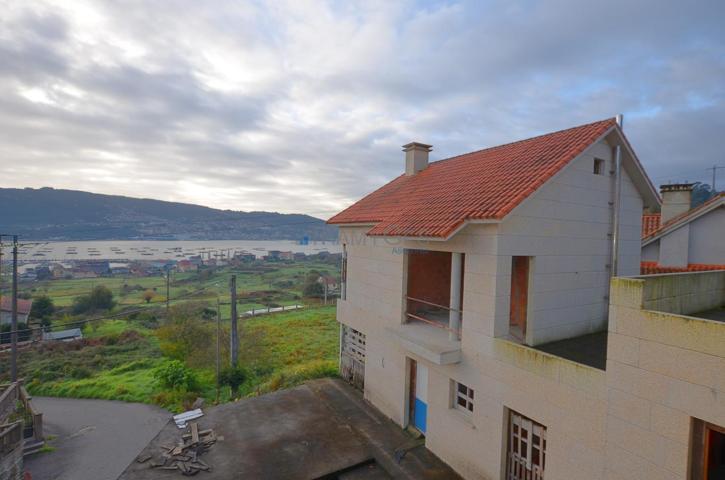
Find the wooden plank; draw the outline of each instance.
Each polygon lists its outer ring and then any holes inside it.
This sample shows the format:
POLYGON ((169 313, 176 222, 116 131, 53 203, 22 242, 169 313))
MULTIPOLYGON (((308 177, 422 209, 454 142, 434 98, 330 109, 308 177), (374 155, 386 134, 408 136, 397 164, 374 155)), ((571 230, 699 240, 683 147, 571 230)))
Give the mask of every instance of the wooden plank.
POLYGON ((199 442, 199 432, 198 425, 195 421, 190 424, 191 430, 191 440, 192 444, 195 444, 199 442))

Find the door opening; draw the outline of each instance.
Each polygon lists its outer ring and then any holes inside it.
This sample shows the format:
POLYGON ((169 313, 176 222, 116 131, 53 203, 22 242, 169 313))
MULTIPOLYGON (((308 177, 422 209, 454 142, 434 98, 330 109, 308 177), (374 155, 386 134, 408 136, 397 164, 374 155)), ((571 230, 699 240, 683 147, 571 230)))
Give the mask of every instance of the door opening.
POLYGON ((410 358, 410 373, 409 402, 408 406, 409 410, 409 424, 424 434, 426 433, 427 423, 427 394, 428 372, 427 366, 421 364, 410 358))
POLYGON ((528 301, 528 293, 530 269, 530 257, 524 256, 512 256, 510 308, 510 334, 523 342, 526 337, 528 301))

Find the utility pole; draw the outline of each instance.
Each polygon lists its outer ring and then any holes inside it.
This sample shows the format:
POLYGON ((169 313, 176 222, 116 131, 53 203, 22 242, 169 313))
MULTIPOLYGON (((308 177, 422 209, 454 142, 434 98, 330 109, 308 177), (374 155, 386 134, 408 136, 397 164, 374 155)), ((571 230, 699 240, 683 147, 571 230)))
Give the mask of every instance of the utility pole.
POLYGON ((220 304, 218 296, 217 298, 217 326, 216 359, 216 403, 219 404, 220 394, 220 343, 221 321, 220 304))
POLYGON ((324 298, 324 305, 327 305, 328 288, 327 281, 327 280, 323 275, 324 298))
POLYGON ((718 169, 725 169, 725 166, 712 165, 714 166, 705 170, 712 170, 712 184, 711 184, 713 192, 717 193, 716 184, 716 173, 718 169))
POLYGON ((171 271, 170 267, 167 267, 166 272, 166 315, 167 319, 169 317, 170 299, 170 277, 171 271))
POLYGON ((2 240, 3 236, 4 235, 0 234, 0 318, 2 315, 1 311, 2 312, 1 308, 2 302, 2 253, 3 245, 2 240))
MULTIPOLYGON (((231 307, 231 326, 230 337, 231 343, 230 348, 230 364, 233 370, 238 366, 239 344, 237 325, 238 321, 237 316, 237 303, 236 280, 236 275, 232 275, 230 281, 231 307)), ((237 392, 232 391, 232 396, 235 396, 237 392)))
POLYGON ((11 382, 17 382, 17 344, 18 338, 17 323, 17 317, 18 271, 18 236, 13 234, 13 269, 12 292, 12 306, 11 329, 11 382))

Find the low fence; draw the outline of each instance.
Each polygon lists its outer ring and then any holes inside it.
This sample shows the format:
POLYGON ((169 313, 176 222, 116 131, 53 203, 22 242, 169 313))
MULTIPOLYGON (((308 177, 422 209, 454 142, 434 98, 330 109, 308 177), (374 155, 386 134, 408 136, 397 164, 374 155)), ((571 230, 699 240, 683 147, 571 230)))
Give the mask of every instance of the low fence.
POLYGON ((5 455, 16 449, 23 440, 22 429, 23 422, 20 420, 12 423, 0 425, 0 455, 5 455))
POLYGON ((0 385, 0 389, 2 389, 2 393, 0 393, 0 424, 4 423, 8 416, 15 411, 17 402, 20 398, 20 385, 16 381, 15 383, 11 383, 0 385))
POLYGON ((44 441, 43 428, 43 414, 34 407, 31 396, 27 392, 25 388, 21 385, 19 389, 20 393, 20 401, 22 402, 24 409, 24 421, 23 436, 24 438, 34 442, 40 442, 44 441))

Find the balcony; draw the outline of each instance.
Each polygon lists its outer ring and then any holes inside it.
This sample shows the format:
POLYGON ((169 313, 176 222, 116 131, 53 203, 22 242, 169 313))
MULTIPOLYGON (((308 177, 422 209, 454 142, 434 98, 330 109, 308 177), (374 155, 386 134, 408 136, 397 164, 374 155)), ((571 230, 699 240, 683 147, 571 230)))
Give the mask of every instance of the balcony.
POLYGON ((443 365, 460 362, 461 356, 461 341, 463 274, 463 254, 457 253, 420 250, 407 250, 406 255, 406 294, 404 298, 405 310, 402 325, 391 329, 391 333, 397 336, 402 346, 413 353, 436 364, 443 365))

